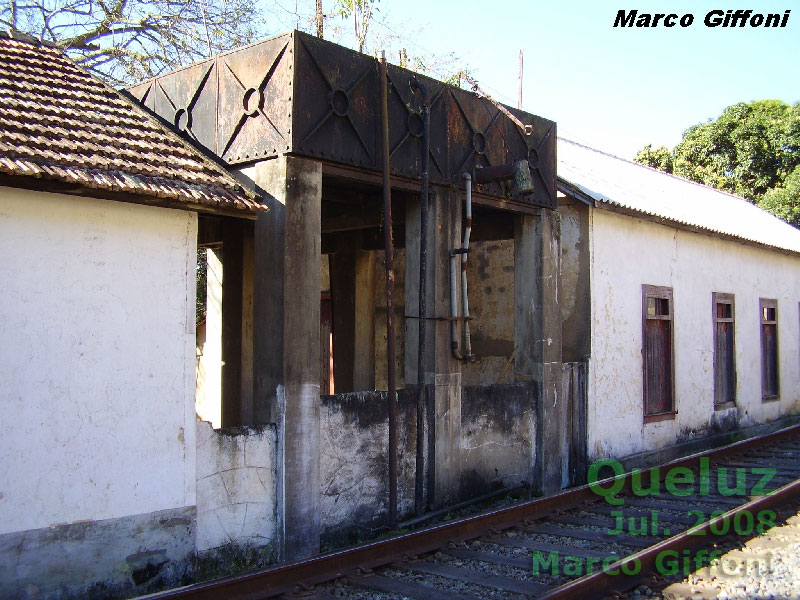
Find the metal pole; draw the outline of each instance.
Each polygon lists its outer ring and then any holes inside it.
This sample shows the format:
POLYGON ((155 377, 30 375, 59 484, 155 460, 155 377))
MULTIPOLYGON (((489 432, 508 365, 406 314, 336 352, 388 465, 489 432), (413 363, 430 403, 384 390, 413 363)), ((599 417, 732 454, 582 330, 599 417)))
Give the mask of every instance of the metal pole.
POLYGON ((418 517, 424 513, 425 504, 424 500, 425 440, 426 386, 425 375, 426 367, 425 360, 427 319, 426 308, 427 230, 427 216, 429 200, 429 164, 430 142, 430 112, 428 102, 427 88, 417 81, 417 85, 423 94, 423 129, 420 222, 419 301, 418 313, 419 317, 418 352, 418 393, 416 411, 416 461, 415 484, 415 511, 418 517))
POLYGON ((519 55, 519 66, 518 89, 518 97, 517 108, 521 110, 522 108, 522 97, 523 75, 523 52, 524 51, 520 50, 519 55))
POLYGON ((464 334, 464 344, 463 355, 465 360, 473 360, 476 358, 472 355, 469 322, 468 286, 467 277, 467 265, 469 246, 472 224, 472 182, 470 173, 463 173, 466 188, 465 209, 466 214, 464 234, 462 248, 464 251, 461 260, 462 296, 462 307, 464 322, 463 328, 464 334))
POLYGON ((397 508, 397 413, 395 382, 394 321, 394 275, 392 229, 389 135, 388 106, 388 79, 385 52, 382 51, 380 60, 381 76, 381 101, 383 177, 384 223, 387 312, 387 362, 389 429, 389 519, 391 527, 395 527, 398 521, 397 508))

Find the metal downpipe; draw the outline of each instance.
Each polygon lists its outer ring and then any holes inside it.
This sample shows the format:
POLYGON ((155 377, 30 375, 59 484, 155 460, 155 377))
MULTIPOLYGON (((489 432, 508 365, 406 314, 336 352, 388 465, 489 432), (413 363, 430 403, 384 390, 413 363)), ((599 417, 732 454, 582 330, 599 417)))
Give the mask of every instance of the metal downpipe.
POLYGON ((393 529, 398 522, 397 507, 397 410, 395 382, 394 323, 394 271, 392 229, 389 135, 388 104, 388 79, 385 52, 382 52, 380 60, 381 86, 382 157, 383 177, 384 223, 387 311, 387 366, 388 392, 387 396, 389 417, 388 427, 389 431, 389 519, 390 525, 393 529))
POLYGON ((468 285, 467 284, 467 264, 472 223, 472 181, 470 173, 464 173, 466 192, 465 206, 466 214, 463 247, 464 252, 461 261, 462 297, 462 305, 464 321, 464 360, 475 360, 471 350, 471 344, 469 324, 468 285))
POLYGON ((450 328, 451 350, 453 357, 459 360, 464 360, 459 348, 457 330, 458 306, 456 292, 458 288, 458 272, 457 259, 458 255, 462 253, 462 249, 456 249, 449 252, 450 290, 450 328))
POLYGON ((430 113, 430 108, 428 104, 428 92, 426 86, 415 79, 414 84, 423 93, 423 128, 420 221, 419 291, 418 314, 419 318, 417 379, 418 391, 416 407, 416 446, 415 469, 415 512, 418 517, 424 513, 425 507, 424 487, 425 471, 425 426, 426 404, 425 358, 427 318, 426 297, 427 249, 427 224, 429 196, 430 113))

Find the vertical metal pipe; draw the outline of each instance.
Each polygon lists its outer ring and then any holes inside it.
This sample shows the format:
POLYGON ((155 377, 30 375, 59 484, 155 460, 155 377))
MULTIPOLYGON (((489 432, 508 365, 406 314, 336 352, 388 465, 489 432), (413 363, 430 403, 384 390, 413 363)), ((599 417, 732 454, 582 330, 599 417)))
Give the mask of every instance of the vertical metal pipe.
POLYGON ((418 517, 423 514, 425 505, 424 496, 424 469, 426 390, 425 374, 426 370, 425 358, 427 317, 426 306, 427 234, 427 216, 429 199, 430 112, 428 103, 427 90, 422 84, 418 84, 424 95, 423 102, 423 128, 420 218, 419 294, 418 313, 419 317, 418 350, 418 392, 416 410, 416 454, 415 477, 415 511, 418 517))
POLYGON ((387 309, 387 362, 389 429, 389 519, 391 527, 395 527, 398 521, 397 505, 397 411, 395 380, 394 326, 394 271, 392 229, 390 164, 388 104, 388 79, 385 52, 382 51, 380 61, 381 83, 381 102, 383 177, 384 227, 387 309))
POLYGON ((469 313, 467 275, 467 264, 470 239, 472 224, 472 182, 470 173, 464 173, 466 191, 465 208, 465 226, 462 249, 464 250, 461 261, 462 295, 462 306, 464 321, 464 356, 465 360, 473 360, 474 358, 472 354, 469 323, 469 313))
POLYGON ((457 260, 460 250, 450 250, 449 255, 450 285, 450 328, 451 350, 452 356, 458 360, 464 360, 459 348, 457 330, 458 308, 457 300, 458 276, 457 266, 461 262, 457 260))
POLYGON ((517 109, 522 109, 522 99, 523 91, 522 93, 523 79, 523 52, 520 48, 519 55, 519 64, 518 87, 518 94, 517 109))

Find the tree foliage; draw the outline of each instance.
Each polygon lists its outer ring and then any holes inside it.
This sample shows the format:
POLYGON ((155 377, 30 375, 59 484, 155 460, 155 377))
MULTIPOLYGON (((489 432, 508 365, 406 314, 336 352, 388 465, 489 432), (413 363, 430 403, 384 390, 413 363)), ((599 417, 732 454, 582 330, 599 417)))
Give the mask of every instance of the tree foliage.
POLYGON ((726 108, 717 120, 693 126, 685 131, 682 140, 671 152, 663 146, 655 149, 648 145, 638 152, 634 160, 643 164, 747 198, 782 218, 800 227, 798 200, 800 153, 800 102, 792 105, 775 100, 764 100, 748 103, 739 103, 726 108))
POLYGON ((800 166, 797 166, 786 179, 783 185, 777 187, 770 190, 759 200, 757 205, 796 227, 800 228, 800 166))
POLYGON ((359 52, 363 52, 370 25, 372 22, 374 14, 377 10, 376 5, 379 0, 335 0, 336 13, 343 18, 353 18, 353 30, 356 48, 359 52))
POLYGON ((673 164, 672 153, 667 147, 663 146, 653 149, 651 144, 648 144, 637 153, 634 160, 639 163, 671 174, 673 170, 673 164))
POLYGON ((255 3, 245 0, 4 0, 0 7, 0 25, 24 32, 55 43, 84 68, 117 85, 127 85, 253 41, 261 21, 255 3))
POLYGON ((717 120, 710 123, 689 128, 674 151, 674 170, 675 174, 725 190, 752 200, 757 200, 769 190, 781 184, 800 161, 800 103, 790 106, 776 100, 766 100, 748 104, 740 103, 727 108, 717 120))

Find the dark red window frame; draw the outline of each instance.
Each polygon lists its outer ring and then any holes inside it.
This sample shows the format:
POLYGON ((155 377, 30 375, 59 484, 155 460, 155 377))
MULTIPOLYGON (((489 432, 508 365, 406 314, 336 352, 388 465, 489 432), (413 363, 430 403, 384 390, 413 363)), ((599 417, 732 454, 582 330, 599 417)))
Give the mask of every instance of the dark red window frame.
POLYGON ((675 418, 674 387, 674 331, 673 291, 671 287, 649 285, 645 284, 642 288, 642 315, 643 345, 642 349, 643 363, 643 414, 645 423, 675 418))

